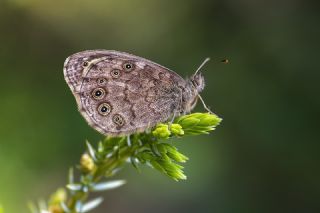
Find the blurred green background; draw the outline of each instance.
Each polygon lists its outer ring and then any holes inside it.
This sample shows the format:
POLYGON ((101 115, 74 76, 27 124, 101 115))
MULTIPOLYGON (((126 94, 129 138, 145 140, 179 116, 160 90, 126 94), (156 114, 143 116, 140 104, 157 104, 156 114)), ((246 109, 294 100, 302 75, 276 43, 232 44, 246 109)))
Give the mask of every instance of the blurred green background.
MULTIPOLYGON (((177 141, 178 147, 191 159, 186 165, 187 181, 175 182, 151 169, 145 168, 140 175, 128 165, 117 177, 128 180, 128 184, 119 189, 104 193, 105 203, 94 212, 186 212, 225 213, 238 212, 320 212, 319 130, 320 88, 319 84, 320 17, 319 8, 316 3, 300 0, 267 1, 255 0, 160 0, 156 1, 148 0, 74 0, 70 1, 18 0, 0 0, 0 7, 0 157, 0 202, 8 213, 27 212, 26 205, 27 201, 48 197, 56 188, 65 184, 67 171, 70 166, 75 165, 85 148, 84 143, 86 139, 94 143, 104 137, 88 126, 76 109, 76 103, 63 78, 63 62, 69 54, 88 49, 112 49, 132 53, 152 60, 174 70, 183 76, 190 76, 206 56, 213 59, 203 70, 206 80, 206 86, 203 97, 211 108, 224 119, 222 123, 212 135, 186 138, 177 141), (230 63, 226 65, 218 63, 224 57, 229 58, 230 63)), ((196 110, 204 111, 200 104, 196 110)))

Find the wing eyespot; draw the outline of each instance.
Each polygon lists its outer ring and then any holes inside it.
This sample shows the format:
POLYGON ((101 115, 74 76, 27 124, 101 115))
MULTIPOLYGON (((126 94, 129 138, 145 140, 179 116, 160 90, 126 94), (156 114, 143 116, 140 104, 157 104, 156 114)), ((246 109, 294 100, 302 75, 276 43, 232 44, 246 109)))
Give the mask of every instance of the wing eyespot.
POLYGON ((115 114, 112 119, 112 120, 116 125, 121 127, 122 126, 125 124, 125 120, 124 119, 121 115, 117 114, 115 114))
POLYGON ((129 72, 135 69, 135 65, 131 62, 125 62, 123 65, 123 69, 128 72, 129 72))
POLYGON ((97 84, 100 86, 104 86, 107 82, 108 81, 104 78, 98 78, 97 80, 97 84))
POLYGON ((105 96, 106 92, 103 88, 97 88, 93 90, 92 93, 92 97, 97 100, 99 100, 103 98, 105 96))
POLYGON ((99 105, 97 111, 98 109, 98 113, 103 116, 106 116, 111 112, 112 108, 110 104, 108 103, 103 103, 99 105))
POLYGON ((121 74, 121 71, 117 69, 113 69, 113 71, 112 69, 110 73, 113 78, 119 78, 121 74))

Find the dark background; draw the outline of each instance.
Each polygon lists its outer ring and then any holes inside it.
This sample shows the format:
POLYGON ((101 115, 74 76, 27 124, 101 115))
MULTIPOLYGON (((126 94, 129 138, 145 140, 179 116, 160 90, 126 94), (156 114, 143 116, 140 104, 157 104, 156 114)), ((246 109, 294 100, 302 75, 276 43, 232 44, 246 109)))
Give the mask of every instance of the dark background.
MULTIPOLYGON (((319 91, 320 10, 316 4, 301 0, 268 1, 254 0, 189 0, 157 0, 121 0, 117 1, 79 0, 66 1, 22 0, 0 0, 0 9, 0 202, 7 212, 27 212, 26 202, 40 198, 47 198, 56 188, 65 184, 67 171, 71 165, 75 165, 85 148, 84 143, 86 139, 94 143, 104 137, 88 126, 76 109, 76 103, 63 78, 63 61, 72 53, 88 49, 112 49, 132 53, 152 60, 174 70, 183 76, 190 76, 206 56, 213 59, 203 70, 206 80, 206 86, 203 97, 211 108, 225 120, 212 135, 186 138, 177 141, 177 147, 190 158, 185 170, 189 180, 179 182, 173 181, 154 170, 145 167, 140 175, 128 165, 117 178, 125 178, 129 183, 119 189, 104 193, 105 201, 97 212, 217 212, 222 213, 245 212, 320 212, 319 131, 320 104, 319 91), (226 57, 231 61, 228 65, 220 64, 219 60, 226 57)), ((197 111, 204 111, 199 103, 197 111)))

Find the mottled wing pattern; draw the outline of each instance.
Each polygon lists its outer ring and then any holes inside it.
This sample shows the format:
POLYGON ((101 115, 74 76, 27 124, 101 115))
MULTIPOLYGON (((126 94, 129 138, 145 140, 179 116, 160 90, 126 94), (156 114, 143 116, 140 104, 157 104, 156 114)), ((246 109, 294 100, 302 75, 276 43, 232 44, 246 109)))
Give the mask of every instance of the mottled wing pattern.
POLYGON ((179 111, 181 106, 182 90, 185 86, 185 80, 175 73, 155 63, 145 59, 125 53, 115 51, 97 50, 77 53, 71 56, 66 60, 64 70, 65 78, 68 84, 76 98, 79 110, 91 126, 100 132, 107 135, 126 135, 135 132, 143 131, 159 122, 164 121, 171 117, 175 112, 179 111))

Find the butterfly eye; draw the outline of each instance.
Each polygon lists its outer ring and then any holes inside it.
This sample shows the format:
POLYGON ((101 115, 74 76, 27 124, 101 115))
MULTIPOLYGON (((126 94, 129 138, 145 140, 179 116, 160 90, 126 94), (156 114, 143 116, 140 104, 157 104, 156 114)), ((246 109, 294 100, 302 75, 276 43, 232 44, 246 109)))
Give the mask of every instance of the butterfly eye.
POLYGON ((97 84, 100 86, 102 86, 106 84, 107 80, 104 78, 98 78, 97 80, 97 84))
POLYGON ((132 71, 134 68, 134 64, 129 62, 125 63, 124 62, 123 68, 127 71, 132 71))
POLYGON ((86 61, 85 60, 82 64, 83 67, 87 67, 89 63, 86 61))
POLYGON ((111 71, 111 76, 114 78, 118 78, 120 75, 120 70, 116 69, 112 70, 111 71))
POLYGON ((124 118, 120 115, 119 114, 115 114, 112 119, 115 124, 119 126, 123 126, 125 122, 124 123, 124 118))
POLYGON ((93 90, 92 93, 93 98, 99 100, 103 98, 105 94, 105 90, 101 88, 97 88, 93 90))
POLYGON ((99 114, 103 115, 104 116, 108 115, 111 111, 112 109, 110 105, 111 104, 105 103, 103 103, 98 106, 98 110, 99 114))

